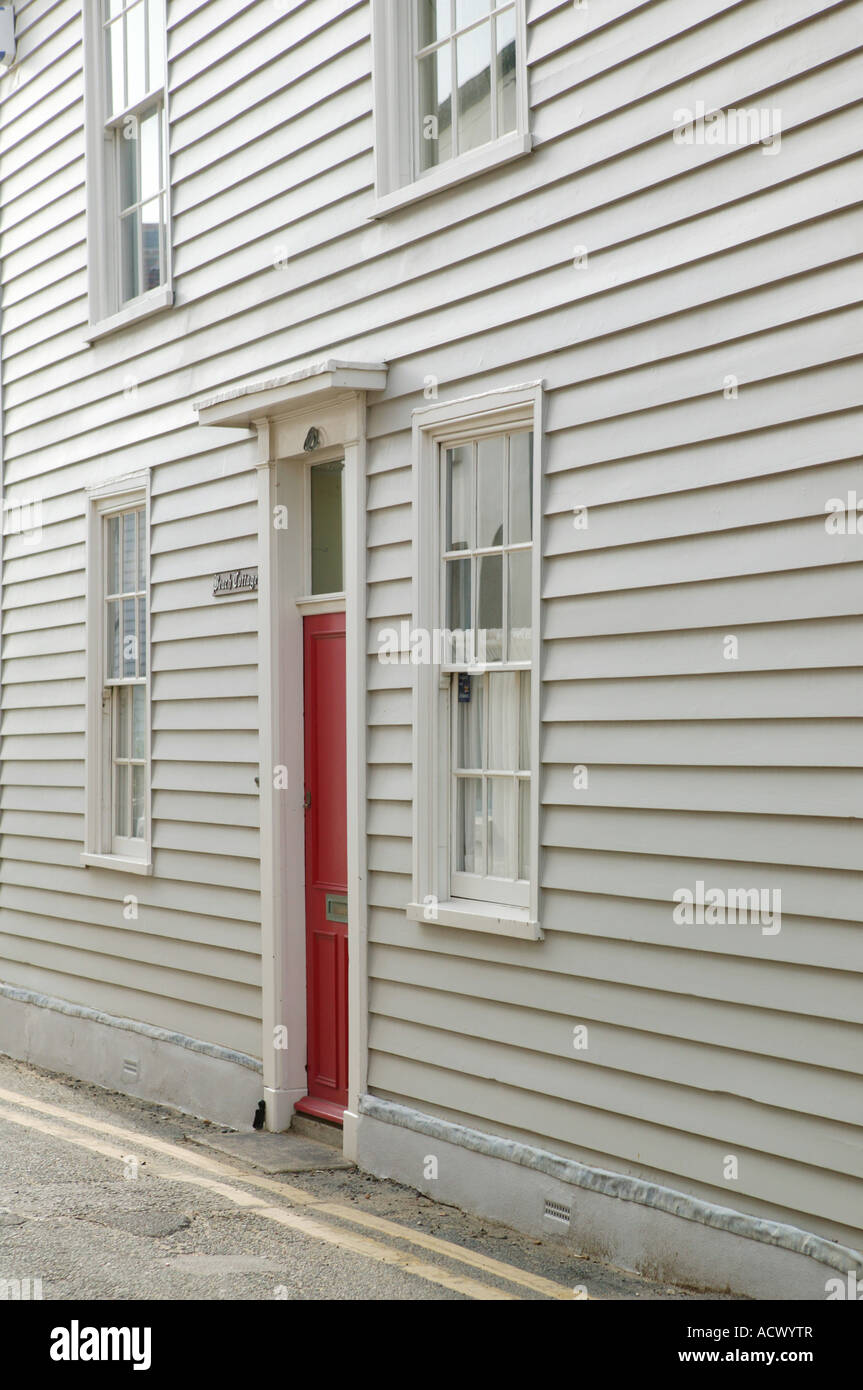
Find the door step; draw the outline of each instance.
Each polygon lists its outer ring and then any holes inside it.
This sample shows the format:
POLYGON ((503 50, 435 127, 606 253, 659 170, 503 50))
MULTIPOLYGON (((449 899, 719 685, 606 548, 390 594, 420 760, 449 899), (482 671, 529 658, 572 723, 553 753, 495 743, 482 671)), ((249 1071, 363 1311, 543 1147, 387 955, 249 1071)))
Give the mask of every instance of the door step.
POLYGON ((295 1111, 292 1117, 289 1133, 298 1134, 341 1151, 343 1146, 343 1129, 341 1125, 325 1120, 311 1117, 295 1111))
POLYGON ((190 1132, 186 1137, 194 1143, 242 1161, 267 1173, 298 1173, 350 1168, 355 1166, 330 1144, 319 1142, 317 1134, 313 1136, 291 1130, 286 1133, 257 1132, 229 1133, 190 1132))
POLYGON ((295 1103, 295 1112, 314 1119, 332 1123, 340 1127, 343 1125, 343 1120, 345 1105, 321 1098, 308 1095, 295 1103))

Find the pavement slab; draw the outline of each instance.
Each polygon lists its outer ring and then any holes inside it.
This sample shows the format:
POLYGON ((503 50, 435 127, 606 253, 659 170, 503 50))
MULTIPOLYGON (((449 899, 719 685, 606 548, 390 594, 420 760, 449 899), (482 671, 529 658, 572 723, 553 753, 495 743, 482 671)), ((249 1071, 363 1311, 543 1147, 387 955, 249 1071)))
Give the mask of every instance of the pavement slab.
POLYGON ((248 1133, 198 1133, 186 1134, 187 1140, 240 1160, 266 1173, 293 1173, 323 1171, 354 1168, 353 1164, 333 1148, 298 1134, 248 1133))

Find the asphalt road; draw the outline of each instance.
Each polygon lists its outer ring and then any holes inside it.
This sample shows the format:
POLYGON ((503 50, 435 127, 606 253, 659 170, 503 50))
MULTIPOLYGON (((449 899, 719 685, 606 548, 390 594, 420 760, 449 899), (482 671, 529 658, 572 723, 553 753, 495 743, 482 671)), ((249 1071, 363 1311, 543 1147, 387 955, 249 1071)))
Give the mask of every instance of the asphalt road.
MULTIPOLYGON (((273 1173, 213 1146, 226 1143, 227 1130, 0 1057, 0 1298, 14 1296, 24 1279, 47 1300, 429 1300, 644 1299, 691 1299, 699 1296, 579 1259, 553 1238, 541 1242, 437 1203, 395 1183, 373 1179, 352 1168, 273 1173)), ((334 1154, 321 1149, 322 1164, 334 1154)))

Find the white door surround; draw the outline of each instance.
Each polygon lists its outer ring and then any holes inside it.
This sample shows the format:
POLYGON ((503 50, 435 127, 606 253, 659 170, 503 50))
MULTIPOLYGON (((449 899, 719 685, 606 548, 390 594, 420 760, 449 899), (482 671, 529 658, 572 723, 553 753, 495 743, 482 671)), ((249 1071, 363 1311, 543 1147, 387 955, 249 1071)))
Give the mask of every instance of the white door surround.
POLYGON ((344 1152, 354 1154, 359 1098, 366 1089, 367 1056, 365 851, 364 838, 366 715, 365 705, 366 393, 386 388, 387 365, 327 361, 216 394, 195 404, 199 423, 257 432, 259 563, 258 616, 259 656, 261 939, 262 965, 262 1060, 267 1129, 280 1132, 289 1126, 295 1102, 306 1095, 306 994, 305 939, 302 613, 295 601, 305 595, 304 467, 309 430, 319 431, 315 460, 344 459, 344 578, 346 631, 348 859, 349 944, 349 1097, 344 1119, 344 1152))

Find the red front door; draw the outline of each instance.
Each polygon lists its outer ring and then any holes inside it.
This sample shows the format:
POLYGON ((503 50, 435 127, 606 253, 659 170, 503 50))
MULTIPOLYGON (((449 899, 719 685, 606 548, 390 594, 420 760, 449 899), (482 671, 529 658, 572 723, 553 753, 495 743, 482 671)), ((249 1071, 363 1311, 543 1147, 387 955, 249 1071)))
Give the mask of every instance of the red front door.
POLYGON ((306 815, 305 830, 307 994, 307 1066, 308 1098, 297 1105, 298 1110, 339 1121, 347 1104, 347 879, 345 621, 343 613, 307 617, 304 621, 304 691, 306 815))

